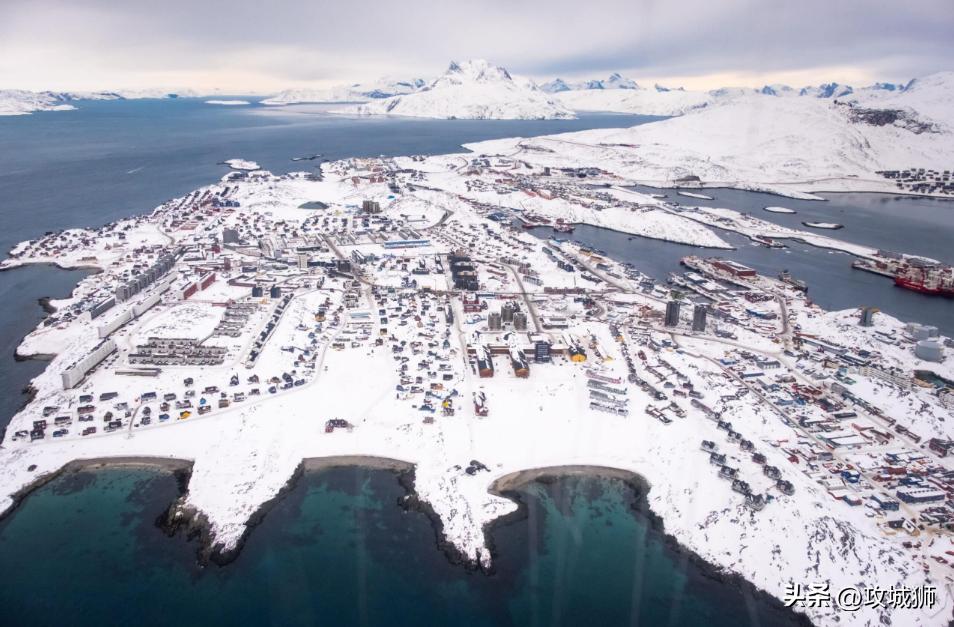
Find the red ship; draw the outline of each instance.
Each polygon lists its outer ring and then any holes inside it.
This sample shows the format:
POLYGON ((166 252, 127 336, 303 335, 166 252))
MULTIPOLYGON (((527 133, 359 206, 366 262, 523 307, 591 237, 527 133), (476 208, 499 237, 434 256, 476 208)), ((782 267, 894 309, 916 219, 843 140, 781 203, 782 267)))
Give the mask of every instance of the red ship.
POLYGON ((954 269, 948 266, 921 264, 907 264, 897 269, 894 277, 895 285, 910 290, 925 294, 933 295, 954 296, 954 269))

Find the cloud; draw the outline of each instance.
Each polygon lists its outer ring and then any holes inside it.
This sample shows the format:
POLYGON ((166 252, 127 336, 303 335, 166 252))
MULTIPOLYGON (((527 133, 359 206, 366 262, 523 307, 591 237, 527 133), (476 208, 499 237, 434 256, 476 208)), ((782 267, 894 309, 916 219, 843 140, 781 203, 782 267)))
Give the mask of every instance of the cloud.
POLYGON ((801 0, 792 3, 767 0, 692 0, 674 1, 575 0, 462 2, 455 0, 374 0, 364 3, 288 0, 167 0, 161 3, 132 0, 4 0, 0 9, 0 87, 83 89, 169 85, 244 91, 367 80, 383 75, 426 76, 438 74, 450 59, 486 57, 516 72, 540 78, 591 76, 621 70, 640 78, 651 77, 701 84, 709 77, 730 76, 745 81, 772 81, 775 76, 815 76, 817 81, 846 78, 901 80, 954 66, 954 15, 949 0, 913 0, 904 4, 861 0, 801 0))

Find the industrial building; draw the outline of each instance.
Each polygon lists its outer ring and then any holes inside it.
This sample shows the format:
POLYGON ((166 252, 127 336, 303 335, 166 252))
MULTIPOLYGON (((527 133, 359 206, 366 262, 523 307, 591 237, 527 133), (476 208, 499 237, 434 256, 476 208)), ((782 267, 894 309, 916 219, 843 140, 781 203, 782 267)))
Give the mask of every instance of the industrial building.
POLYGON ((915 504, 944 501, 948 495, 942 490, 927 488, 902 488, 896 491, 897 498, 906 503, 915 504))
POLYGON ((755 270, 744 265, 731 260, 721 259, 715 259, 711 260, 712 266, 728 273, 736 277, 755 277, 757 273, 755 270))
POLYGON ((941 362, 944 357, 944 348, 942 343, 936 339, 925 339, 917 342, 915 346, 915 356, 926 361, 937 362, 941 362))

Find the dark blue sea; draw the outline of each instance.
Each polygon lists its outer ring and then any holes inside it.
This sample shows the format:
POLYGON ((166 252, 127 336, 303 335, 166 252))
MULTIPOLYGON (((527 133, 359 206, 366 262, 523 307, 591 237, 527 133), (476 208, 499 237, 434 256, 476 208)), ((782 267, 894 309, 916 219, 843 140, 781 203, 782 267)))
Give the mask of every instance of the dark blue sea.
MULTIPOLYGON (((711 578, 707 568, 672 546, 645 510, 645 501, 621 480, 596 476, 571 476, 527 484, 518 493, 524 512, 489 530, 496 552, 495 572, 486 575, 452 563, 439 549, 429 517, 398 504, 405 491, 393 472, 349 467, 304 474, 252 532, 237 560, 225 566, 197 566, 195 541, 164 535, 154 523, 180 493, 169 472, 122 469, 69 472, 31 494, 0 526, 0 624, 8 625, 256 625, 713 625, 788 625, 795 619, 748 586, 711 578)), ((275 172, 308 169, 317 162, 291 160, 320 153, 325 158, 456 152, 464 142, 644 123, 654 118, 596 114, 573 121, 450 121, 337 117, 316 108, 219 107, 187 100, 80 103, 80 110, 0 119, 0 249, 60 228, 97 225, 149 210, 166 200, 215 181, 228 171, 218 162, 235 157, 250 159, 275 172)), ((822 305, 836 307, 876 304, 893 313, 951 329, 951 311, 907 293, 883 300, 893 289, 885 279, 844 268, 851 258, 796 245, 787 253, 754 248, 737 239, 740 250, 729 254, 766 272, 787 267, 811 284, 812 294, 822 305)), ((951 204, 905 199, 876 204, 870 195, 840 196, 829 203, 811 203, 798 218, 834 220, 847 225, 838 237, 949 260, 950 250, 933 243, 949 237, 951 204), (915 213, 924 220, 919 231, 897 217, 915 213), (864 222, 853 223, 855 212, 867 212, 864 222)), ((43 316, 37 299, 67 295, 82 273, 35 267, 0 273, 0 427, 25 400, 20 391, 45 365, 39 361, 13 362, 13 349, 43 316)), ((682 256, 699 250, 582 227, 574 235, 664 278, 682 256)), ((717 190, 720 203, 755 212, 763 204, 793 205, 782 199, 717 190)))
MULTIPOLYGON (((573 234, 559 234, 548 228, 532 229, 532 233, 540 237, 566 238, 605 252, 614 259, 630 263, 661 282, 671 274, 684 272, 678 261, 688 255, 716 256, 736 260, 772 277, 785 270, 808 283, 810 298, 825 309, 836 310, 873 306, 902 320, 934 325, 948 336, 954 336, 954 299, 926 295, 895 287, 891 279, 851 268, 854 256, 789 240, 785 249, 772 249, 757 245, 738 233, 715 229, 735 250, 707 250, 680 244, 632 236, 593 226, 577 226, 573 234)), ((842 229, 817 232, 851 242, 891 251, 919 255, 954 265, 954 200, 867 193, 822 193, 823 201, 795 200, 764 193, 727 189, 690 190, 714 198, 709 200, 680 196, 675 191, 639 185, 635 189, 647 193, 665 194, 669 200, 685 206, 703 206, 731 208, 780 225, 810 231, 802 222, 832 222, 844 225, 842 229), (795 210, 796 214, 782 214, 763 211, 765 206, 782 206, 795 210)))
POLYGON ((709 578, 705 570, 668 544, 643 511, 645 503, 620 479, 578 476, 528 484, 519 490, 525 513, 495 526, 490 534, 499 555, 492 575, 451 563, 437 547, 435 532, 427 515, 398 505, 405 491, 392 471, 343 468, 304 474, 252 532, 237 559, 226 566, 198 567, 195 560, 195 543, 162 534, 154 522, 178 495, 177 482, 168 474, 145 470, 99 470, 68 473, 33 493, 12 517, 0 524, 0 606, 4 625, 137 625, 414 626, 579 626, 590 625, 759 626, 772 627, 797 624, 792 616, 747 587, 709 578))

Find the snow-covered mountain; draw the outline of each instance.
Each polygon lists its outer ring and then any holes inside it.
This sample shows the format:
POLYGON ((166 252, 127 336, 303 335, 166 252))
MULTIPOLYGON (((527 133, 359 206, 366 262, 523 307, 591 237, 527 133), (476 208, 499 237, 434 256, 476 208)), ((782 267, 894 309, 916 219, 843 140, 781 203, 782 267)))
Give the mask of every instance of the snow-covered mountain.
MULTIPOLYGON (((626 79, 622 79, 635 86, 618 89, 587 87, 587 83, 572 84, 559 79, 544 84, 543 89, 551 92, 554 98, 573 111, 602 111, 667 116, 682 115, 690 111, 754 94, 767 97, 833 100, 856 103, 896 103, 896 106, 906 106, 906 94, 916 90, 919 84, 930 83, 923 91, 928 92, 940 86, 939 82, 950 81, 953 73, 940 73, 904 84, 881 82, 859 88, 834 82, 797 88, 782 84, 768 84, 758 89, 727 87, 706 91, 693 91, 670 89, 656 84, 653 89, 645 89, 626 79)), ((919 111, 935 120, 944 121, 947 113, 954 108, 938 103, 923 103, 919 111)), ((947 118, 954 117, 952 112, 947 118)))
POLYGON ((814 86, 804 87, 799 90, 799 96, 808 96, 820 98, 842 98, 854 93, 853 87, 833 82, 814 86))
POLYGON ((601 90, 624 89, 636 89, 639 87, 637 83, 631 79, 623 77, 618 73, 613 73, 606 79, 596 79, 588 80, 576 83, 568 83, 560 78, 547 82, 540 86, 541 90, 548 93, 556 93, 575 90, 601 90))
POLYGON ((788 96, 797 95, 797 91, 788 85, 780 84, 773 84, 769 85, 765 85, 757 91, 763 95, 776 96, 788 96))
POLYGON ((426 86, 426 80, 419 78, 404 80, 384 78, 372 83, 358 83, 319 89, 305 88, 285 90, 260 102, 266 105, 282 105, 308 103, 328 103, 363 102, 416 92, 426 86))
POLYGON ((541 91, 552 94, 569 91, 574 88, 562 79, 557 77, 556 79, 544 83, 539 86, 541 91))
POLYGON ((356 113, 362 115, 393 115, 453 119, 562 119, 575 117, 573 113, 556 102, 528 79, 512 77, 507 70, 483 60, 473 60, 460 63, 452 62, 444 74, 419 91, 374 101, 359 106, 341 110, 342 113, 356 113))
POLYGON ((766 85, 757 90, 764 95, 781 96, 803 96, 821 98, 846 98, 858 93, 887 91, 888 92, 904 91, 907 85, 883 82, 877 82, 870 86, 861 88, 856 88, 852 86, 832 82, 813 86, 807 86, 796 89, 787 85, 779 84, 766 85))
POLYGON ((596 89, 600 90, 609 89, 636 89, 639 87, 637 83, 631 79, 625 78, 618 73, 613 73, 607 79, 603 80, 598 79, 594 80, 585 81, 580 88, 585 89, 596 89))
POLYGON ((925 118, 954 130, 954 72, 948 70, 912 80, 903 86, 880 83, 868 88, 856 91, 849 101, 865 107, 885 109, 898 109, 904 111, 916 112, 920 117, 925 118))

